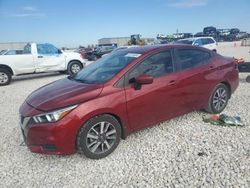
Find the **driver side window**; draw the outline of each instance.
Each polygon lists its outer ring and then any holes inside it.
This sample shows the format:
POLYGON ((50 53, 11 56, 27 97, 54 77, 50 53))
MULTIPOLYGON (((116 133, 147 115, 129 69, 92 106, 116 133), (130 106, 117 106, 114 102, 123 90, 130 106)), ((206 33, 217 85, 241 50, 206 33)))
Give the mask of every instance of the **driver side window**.
POLYGON ((58 54, 58 50, 57 48, 50 44, 37 44, 37 50, 38 54, 47 55, 51 55, 58 54))
POLYGON ((138 76, 142 74, 146 74, 150 75, 154 77, 160 77, 169 74, 173 72, 173 65, 171 53, 170 51, 163 51, 165 52, 160 52, 149 57, 145 59, 138 65, 128 74, 129 80, 138 76))

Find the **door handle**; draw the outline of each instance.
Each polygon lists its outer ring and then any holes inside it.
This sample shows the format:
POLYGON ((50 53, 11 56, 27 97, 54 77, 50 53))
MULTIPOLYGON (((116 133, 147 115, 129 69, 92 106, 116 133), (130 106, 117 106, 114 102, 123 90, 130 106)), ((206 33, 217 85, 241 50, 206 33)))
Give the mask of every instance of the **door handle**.
POLYGON ((43 56, 39 55, 38 58, 43 58, 43 56))
POLYGON ((173 80, 169 82, 168 85, 168 86, 172 86, 176 84, 176 82, 177 81, 173 80))
POLYGON ((211 65, 209 67, 210 70, 214 69, 214 67, 215 66, 211 65))

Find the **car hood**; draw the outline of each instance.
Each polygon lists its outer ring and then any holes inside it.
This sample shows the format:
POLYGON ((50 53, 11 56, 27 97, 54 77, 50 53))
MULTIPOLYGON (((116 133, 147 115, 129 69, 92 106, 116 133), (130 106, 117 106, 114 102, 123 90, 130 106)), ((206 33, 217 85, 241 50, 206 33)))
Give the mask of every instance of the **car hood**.
POLYGON ((51 83, 40 88, 32 93, 26 100, 27 103, 31 106, 39 110, 44 111, 50 111, 68 106, 81 103, 92 99, 97 97, 101 92, 103 88, 103 85, 91 84, 87 84, 68 79, 69 78, 65 78, 51 83))

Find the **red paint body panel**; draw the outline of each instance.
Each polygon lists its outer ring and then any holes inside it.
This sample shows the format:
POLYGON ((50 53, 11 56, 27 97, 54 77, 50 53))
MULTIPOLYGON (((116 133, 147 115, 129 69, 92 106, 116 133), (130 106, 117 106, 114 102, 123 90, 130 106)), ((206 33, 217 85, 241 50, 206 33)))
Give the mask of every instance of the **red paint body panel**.
POLYGON ((93 84, 91 85, 78 82, 73 82, 67 78, 66 78, 53 82, 43 87, 38 90, 33 92, 27 99, 26 102, 32 106, 43 111, 50 111, 56 109, 62 108, 63 107, 81 103, 94 98, 98 96, 101 92, 103 85, 95 85, 93 84))
MULTIPOLYGON (((135 60, 109 81, 103 85, 85 84, 70 80, 67 78, 54 82, 35 91, 25 101, 20 108, 20 113, 22 117, 31 117, 46 112, 77 104, 78 106, 58 122, 54 123, 37 124, 30 122, 24 130, 25 140, 27 145, 32 152, 51 154, 71 154, 75 152, 76 138, 80 128, 91 118, 101 114, 111 114, 118 118, 122 125, 124 136, 132 132, 188 112, 206 107, 210 95, 217 84, 223 82, 229 85, 232 94, 238 86, 239 82, 238 77, 238 72, 232 59, 228 59, 216 54, 215 53, 208 63, 194 68, 170 74, 162 77, 154 78, 153 83, 144 85, 138 90, 131 84, 124 87, 118 88, 115 85, 133 66, 149 55, 162 50, 181 47, 181 46, 167 45, 169 46, 151 46, 133 49, 135 53, 143 53, 140 57, 135 60), (52 151, 44 149, 44 145, 53 145, 56 149, 52 151)), ((199 48, 197 47, 188 47, 191 48, 199 48)))

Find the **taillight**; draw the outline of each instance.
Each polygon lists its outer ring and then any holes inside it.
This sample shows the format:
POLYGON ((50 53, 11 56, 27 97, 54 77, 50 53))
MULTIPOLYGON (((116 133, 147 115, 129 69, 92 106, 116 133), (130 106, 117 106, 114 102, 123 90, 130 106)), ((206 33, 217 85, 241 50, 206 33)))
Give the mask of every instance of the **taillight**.
POLYGON ((239 64, 237 60, 238 59, 234 59, 233 64, 234 62, 235 69, 238 70, 238 64, 239 64))

